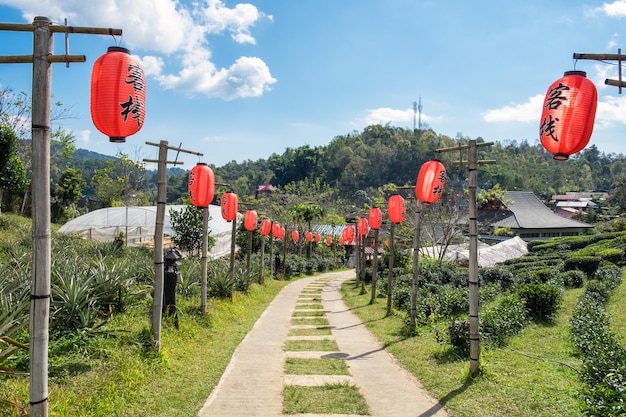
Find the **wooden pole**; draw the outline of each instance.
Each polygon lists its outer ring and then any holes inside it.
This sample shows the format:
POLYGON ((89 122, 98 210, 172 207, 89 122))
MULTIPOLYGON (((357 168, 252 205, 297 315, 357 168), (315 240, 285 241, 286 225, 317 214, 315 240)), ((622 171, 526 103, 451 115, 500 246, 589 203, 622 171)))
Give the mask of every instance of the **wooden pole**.
MULTIPOLYGON (((263 285, 264 283, 264 262, 265 242, 265 236, 260 236, 261 241, 260 262, 259 285, 263 285)), ((271 263, 271 256, 270 258, 270 265, 271 263)))
POLYGON ((374 250, 373 261, 372 281, 371 298, 370 303, 374 303, 375 301, 377 289, 378 271, 378 240, 379 230, 375 228, 374 235, 374 239, 373 246, 374 250))
POLYGON ((246 266, 247 276, 248 280, 250 280, 251 272, 251 260, 252 244, 253 232, 248 230, 247 254, 247 261, 246 266))
POLYGON ((391 315, 392 301, 392 286, 393 278, 394 256, 394 251, 395 229, 395 223, 392 222, 390 226, 390 239, 389 246, 390 250, 389 261, 389 266, 387 286, 387 298, 386 315, 389 316, 391 315))
POLYGON ((420 200, 416 198, 415 227, 414 236, 413 259, 412 281, 411 292, 410 322, 410 331, 414 332, 416 327, 417 301, 419 268, 420 228, 421 230, 421 213, 422 205, 420 200))
POLYGON ((52 22, 44 17, 35 17, 34 22, 32 117, 32 205, 33 260, 29 326, 30 340, 29 344, 30 366, 30 416, 48 416, 48 356, 51 256, 50 201, 50 113, 51 91, 51 65, 45 58, 53 53, 53 38, 49 28, 52 22))
POLYGON ((469 140, 468 164, 469 200, 469 295, 470 337, 470 374, 474 376, 478 375, 480 366, 479 310, 478 287, 477 236, 478 238, 477 228, 477 204, 476 199, 478 150, 476 140, 469 140))
MULTIPOLYGON (((230 275, 231 280, 234 280, 235 276, 234 275, 235 257, 236 241, 236 218, 232 221, 231 242, 230 265, 229 273, 230 275)), ((232 289, 231 291, 230 298, 232 298, 232 289)))
POLYGON ((160 141, 159 146, 159 154, 157 170, 157 208, 154 239, 155 245, 154 255, 155 275, 152 315, 152 331, 154 346, 158 352, 160 349, 163 297, 164 285, 163 235, 165 212, 167 201, 167 163, 168 141, 160 141))
POLYGON ((201 312, 203 315, 206 314, 207 301, 207 287, 208 265, 208 234, 209 212, 209 208, 208 206, 203 209, 203 233, 201 262, 202 266, 201 277, 201 312))

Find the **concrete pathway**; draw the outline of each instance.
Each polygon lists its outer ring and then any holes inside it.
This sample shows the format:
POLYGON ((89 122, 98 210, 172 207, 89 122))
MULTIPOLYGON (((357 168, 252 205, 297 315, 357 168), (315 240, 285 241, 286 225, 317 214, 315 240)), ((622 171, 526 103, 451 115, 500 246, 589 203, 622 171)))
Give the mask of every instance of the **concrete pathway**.
MULTIPOLYGON (((362 323, 347 307, 341 298, 340 286, 346 280, 354 277, 354 270, 323 274, 316 277, 300 279, 286 286, 271 303, 236 350, 220 381, 200 411, 197 417, 284 417, 282 410, 282 392, 285 385, 313 386, 340 382, 356 385, 368 404, 370 417, 448 417, 446 410, 422 388, 418 380, 401 367, 362 323), (349 367, 350 375, 284 375, 286 357, 316 358, 329 357, 344 359, 349 367), (305 317, 307 311, 324 312, 332 330, 332 336, 289 336, 289 329, 295 328, 320 327, 316 325, 291 324, 295 310, 305 317), (286 352, 283 347, 287 340, 314 340, 323 338, 334 339, 339 347, 339 352, 286 352), (320 289, 323 309, 309 311, 305 305, 319 301, 320 289)), ((356 417, 351 415, 312 414, 290 414, 294 417, 356 417)))

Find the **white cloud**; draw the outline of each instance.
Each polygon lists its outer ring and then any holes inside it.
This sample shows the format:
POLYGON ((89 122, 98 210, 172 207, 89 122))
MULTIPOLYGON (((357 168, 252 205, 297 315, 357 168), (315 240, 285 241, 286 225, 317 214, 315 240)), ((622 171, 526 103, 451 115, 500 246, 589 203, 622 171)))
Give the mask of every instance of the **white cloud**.
POLYGON ((240 57, 228 68, 217 69, 212 60, 208 36, 227 32, 236 43, 256 44, 251 32, 253 25, 262 19, 272 20, 272 16, 260 12, 254 5, 247 3, 236 4, 233 8, 226 7, 222 0, 193 1, 187 6, 176 0, 108 0, 89 2, 77 0, 4 0, 1 2, 20 9, 26 19, 30 20, 44 13, 58 24, 63 24, 63 19, 68 18, 68 24, 76 26, 111 27, 123 29, 122 46, 148 53, 141 58, 146 74, 153 77, 165 88, 175 88, 180 91, 190 93, 199 93, 228 100, 240 97, 250 97, 262 95, 275 81, 265 63, 258 57, 240 57))
POLYGON ((536 95, 529 98, 525 103, 508 105, 500 108, 499 109, 489 110, 484 114, 483 119, 487 122, 525 122, 536 121, 540 118, 544 97, 543 95, 536 95))
MULTIPOLYGON (((388 123, 393 124, 400 123, 412 122, 414 117, 414 111, 411 109, 396 109, 381 107, 373 110, 369 110, 365 119, 366 125, 379 124, 384 124, 388 123)), ((425 115, 422 115, 422 119, 424 119, 425 115)))
POLYGON ((612 125, 616 123, 626 124, 626 97, 607 96, 598 102, 596 113, 596 124, 600 127, 604 127, 612 125))
POLYGON ((613 17, 621 17, 626 16, 626 0, 618 0, 611 3, 605 3, 601 6, 596 9, 604 13, 608 16, 613 17))

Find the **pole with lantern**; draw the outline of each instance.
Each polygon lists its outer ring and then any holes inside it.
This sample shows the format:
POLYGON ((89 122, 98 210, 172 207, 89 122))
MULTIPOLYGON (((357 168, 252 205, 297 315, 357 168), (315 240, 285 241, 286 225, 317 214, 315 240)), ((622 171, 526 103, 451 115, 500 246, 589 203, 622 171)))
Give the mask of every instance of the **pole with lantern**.
POLYGON ((280 258, 278 253, 276 253, 276 259, 274 259, 273 247, 274 247, 274 239, 280 239, 281 231, 281 227, 279 223, 275 222, 272 225, 272 229, 270 243, 270 275, 275 276, 276 273, 277 275, 280 268, 278 264, 280 262, 280 258))
MULTIPOLYGON (((231 243, 230 264, 229 275, 231 279, 234 279, 235 248, 236 246, 236 222, 238 206, 238 199, 236 194, 231 191, 227 191, 222 196, 220 200, 222 218, 228 222, 232 222, 231 243)), ((232 299, 232 291, 230 296, 232 299)))
POLYGON ((366 261, 365 257, 365 247, 370 229, 368 218, 364 217, 360 217, 357 223, 357 227, 359 236, 360 243, 359 247, 360 263, 359 261, 360 266, 359 271, 361 286, 361 294, 365 294, 365 265, 366 261))
POLYGON ((432 159, 422 165, 419 171, 415 188, 416 204, 415 221, 412 276, 409 330, 414 333, 416 327, 417 305, 419 267, 419 258, 421 223, 421 215, 422 205, 428 206, 438 201, 443 191, 446 178, 446 170, 442 163, 436 159, 432 159))
POLYGON ((369 225, 374 231, 373 242, 373 264, 371 293, 371 297, 370 304, 373 304, 375 301, 377 289, 378 271, 378 240, 379 230, 382 226, 382 213, 380 209, 376 207, 372 207, 369 211, 368 215, 368 219, 369 225))
POLYGON ((471 376, 477 376, 480 369, 480 343, 479 322, 478 273, 478 253, 477 248, 478 238, 477 215, 477 172, 479 164, 495 164, 496 160, 478 160, 478 148, 484 146, 491 146, 494 142, 489 142, 479 143, 475 140, 469 140, 468 145, 461 145, 454 147, 444 148, 435 150, 438 153, 456 151, 468 150, 468 161, 460 160, 452 163, 457 166, 468 166, 468 192, 469 214, 469 297, 470 345, 470 372, 471 376))
POLYGON ((405 221, 406 211, 404 204, 404 198, 398 194, 393 194, 388 201, 388 216, 391 223, 390 226, 390 241, 389 246, 390 250, 389 261, 389 269, 387 285, 387 300, 386 315, 390 317, 392 306, 392 291, 393 276, 395 241, 395 225, 405 221))
MULTIPOLYGON (((269 235, 272 228, 272 224, 271 220, 267 219, 262 219, 261 222, 259 231, 261 239, 261 246, 260 263, 259 284, 262 285, 264 284, 264 267, 265 245, 265 237, 269 235)), ((270 269, 272 260, 270 253, 270 269)))
POLYGON ((254 230, 256 230, 257 225, 258 221, 258 216, 256 210, 247 210, 244 215, 244 227, 248 232, 247 262, 246 266, 247 274, 248 279, 250 279, 251 265, 252 239, 254 230))
POLYGON ((202 314, 206 314, 207 292, 208 262, 208 234, 209 212, 209 206, 214 199, 215 181, 214 174, 211 168, 205 163, 198 163, 190 172, 188 178, 188 193, 190 202, 195 206, 203 209, 203 226, 201 263, 202 267, 201 278, 201 310, 202 314))

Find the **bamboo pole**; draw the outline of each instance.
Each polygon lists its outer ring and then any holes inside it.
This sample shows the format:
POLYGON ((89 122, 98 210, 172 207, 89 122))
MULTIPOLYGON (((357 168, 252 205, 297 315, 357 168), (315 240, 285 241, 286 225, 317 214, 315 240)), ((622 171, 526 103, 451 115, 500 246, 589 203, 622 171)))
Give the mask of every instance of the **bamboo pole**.
MULTIPOLYGON (((264 271, 265 241, 265 236, 260 236, 261 241, 260 262, 259 284, 262 285, 264 284, 264 271)), ((271 257, 270 260, 271 262, 271 257)))
POLYGON ((206 314, 207 302, 207 286, 208 264, 208 234, 209 212, 209 208, 208 206, 203 209, 203 233, 201 262, 202 266, 201 279, 201 312, 203 315, 206 314))
POLYGON ((469 208, 469 287, 470 345, 470 374, 474 376, 478 375, 480 366, 480 346, 479 323, 478 274, 477 249, 477 207, 476 198, 478 153, 476 140, 469 140, 470 147, 468 154, 469 208))
POLYGON ((410 331, 414 333, 416 325, 417 303, 419 264, 420 233, 421 225, 421 215, 422 205, 420 200, 416 198, 415 226, 414 237, 413 260, 412 280, 411 291, 410 323, 410 331))
POLYGON ((387 298, 386 315, 389 316, 391 315, 392 301, 392 284, 393 278, 394 256, 394 251, 395 229, 395 223, 392 222, 390 226, 390 239, 389 246, 390 250, 389 261, 389 266, 387 286, 387 298))
POLYGON ((379 230, 375 228, 374 233, 374 239, 373 246, 374 250, 372 278, 371 298, 370 301, 371 304, 375 302, 376 294, 377 290, 378 270, 378 240, 379 230))
POLYGON ((152 311, 152 331, 154 346, 157 351, 160 350, 163 298, 164 286, 163 232, 164 228, 165 209, 167 202, 167 162, 168 142, 161 140, 159 146, 159 155, 157 171, 157 209, 155 227, 155 234, 154 238, 155 244, 154 258, 155 274, 154 291, 152 311))
POLYGON ((29 326, 30 340, 29 344, 30 366, 30 416, 48 416, 48 356, 51 256, 50 205, 50 131, 51 64, 44 58, 53 53, 53 38, 49 28, 51 21, 43 17, 35 17, 34 22, 34 40, 33 59, 32 130, 32 186, 33 260, 29 326))

